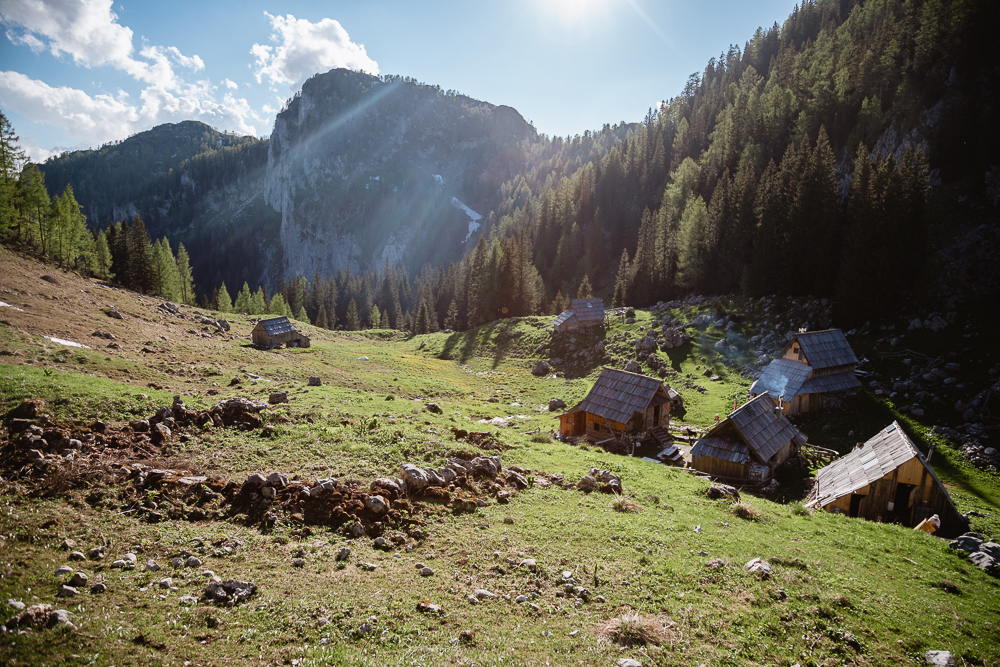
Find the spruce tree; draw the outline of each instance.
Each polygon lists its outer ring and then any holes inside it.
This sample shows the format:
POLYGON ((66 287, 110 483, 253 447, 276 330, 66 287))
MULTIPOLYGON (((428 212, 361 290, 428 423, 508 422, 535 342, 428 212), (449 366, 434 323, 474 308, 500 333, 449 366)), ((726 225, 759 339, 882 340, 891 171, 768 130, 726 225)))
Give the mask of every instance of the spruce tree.
POLYGON ((459 315, 458 305, 455 299, 453 298, 450 303, 446 316, 444 324, 445 328, 453 331, 458 329, 459 315))
POLYGON ((233 306, 230 295, 227 289, 224 280, 219 287, 216 301, 214 306, 217 311, 225 313, 229 313, 233 311, 233 306))
POLYGON ((17 216, 16 196, 18 187, 17 176, 25 159, 24 150, 18 145, 19 137, 14 134, 14 129, 8 118, 0 110, 0 237, 5 236, 11 227, 17 223, 17 216))
POLYGON ((629 296, 629 289, 632 279, 632 270, 627 249, 623 249, 616 275, 615 287, 613 298, 613 307, 622 307, 627 305, 629 296))
POLYGON ((361 324, 356 301, 352 298, 349 302, 346 311, 344 330, 352 331, 356 331, 361 328, 361 324))
POLYGON ((128 229, 127 239, 128 257, 128 272, 130 283, 129 288, 151 295, 155 287, 154 260, 152 249, 152 244, 143 220, 136 214, 131 225, 128 229))
POLYGON ((244 285, 238 294, 234 304, 234 312, 238 314, 253 314, 251 305, 252 295, 248 283, 244 281, 244 285))
POLYGON ((593 297, 592 288, 587 274, 584 274, 583 278, 579 286, 577 293, 577 299, 588 299, 593 297))
POLYGON ((318 327, 325 329, 331 329, 325 303, 320 302, 315 324, 318 327))
POLYGON ((193 304, 195 297, 195 288, 189 255, 183 243, 179 243, 177 252, 176 263, 178 274, 180 293, 179 297, 182 302, 188 304, 193 304))
POLYGON ((112 261, 111 254, 108 243, 107 234, 103 231, 98 233, 95 245, 95 268, 96 276, 103 280, 110 280, 114 278, 112 270, 112 261))

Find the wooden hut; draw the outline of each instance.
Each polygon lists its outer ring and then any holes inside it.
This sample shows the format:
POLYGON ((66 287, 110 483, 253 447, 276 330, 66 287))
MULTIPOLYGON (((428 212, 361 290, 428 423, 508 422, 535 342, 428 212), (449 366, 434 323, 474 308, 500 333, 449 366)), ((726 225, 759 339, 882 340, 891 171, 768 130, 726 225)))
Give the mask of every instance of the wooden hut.
POLYGON ((669 398, 666 388, 660 380, 652 377, 620 370, 605 368, 584 400, 576 406, 560 416, 560 433, 564 435, 585 435, 587 439, 596 442, 611 439, 623 439, 626 435, 654 434, 658 441, 667 442, 666 428, 669 424, 669 398))
POLYGON ((957 511, 948 493, 924 457, 898 424, 894 422, 848 454, 818 471, 807 506, 875 521, 898 523, 911 527, 935 514, 941 519, 941 526, 938 532, 946 536, 956 535, 968 530, 967 520, 957 511))
POLYGON ((553 321, 554 329, 557 334, 566 333, 588 328, 603 326, 605 318, 604 307, 601 299, 592 298, 588 299, 574 299, 570 308, 565 310, 553 321))
POLYGON ((713 476, 732 482, 750 484, 764 484, 771 478, 776 467, 797 454, 800 447, 806 443, 806 436, 787 420, 779 408, 777 403, 765 393, 746 403, 708 431, 691 449, 692 467, 713 476))
POLYGON ((825 396, 860 389, 860 384, 854 373, 858 360, 843 333, 838 328, 822 331, 798 333, 789 342, 780 357, 772 360, 750 390, 751 395, 756 396, 767 393, 779 402, 784 413, 789 415, 819 409, 823 404, 825 396))
POLYGON ((310 347, 310 339, 296 330, 285 316, 258 321, 251 333, 252 342, 259 347, 271 348, 283 345, 290 347, 310 347))

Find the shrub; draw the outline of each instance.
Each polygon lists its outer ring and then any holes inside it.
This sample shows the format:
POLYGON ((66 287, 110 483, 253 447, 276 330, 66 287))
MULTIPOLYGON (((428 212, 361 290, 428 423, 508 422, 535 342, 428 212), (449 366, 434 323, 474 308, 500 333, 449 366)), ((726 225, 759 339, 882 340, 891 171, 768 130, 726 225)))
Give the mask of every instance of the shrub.
POLYGON ((797 501, 791 505, 791 511, 793 515, 800 516, 811 516, 811 513, 809 509, 807 509, 801 501, 797 501))
POLYGON ((763 512, 749 503, 743 502, 732 504, 731 511, 736 517, 749 521, 759 522, 765 519, 763 512))
POLYGON ((628 611, 599 625, 597 631, 597 636, 602 640, 612 642, 621 646, 637 646, 656 645, 674 641, 674 634, 669 628, 674 624, 664 617, 643 615, 633 611, 628 611))

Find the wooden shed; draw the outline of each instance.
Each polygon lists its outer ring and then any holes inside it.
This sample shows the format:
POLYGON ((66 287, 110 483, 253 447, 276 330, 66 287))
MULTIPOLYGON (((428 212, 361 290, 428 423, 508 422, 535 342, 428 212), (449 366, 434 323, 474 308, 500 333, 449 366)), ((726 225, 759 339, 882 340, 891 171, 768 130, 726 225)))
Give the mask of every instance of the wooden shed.
POLYGON ((816 410, 823 406, 825 396, 860 389, 860 383, 855 375, 858 360, 842 331, 837 328, 823 331, 797 333, 789 342, 780 357, 772 360, 750 390, 751 395, 756 396, 766 393, 780 402, 783 412, 787 415, 816 410))
POLYGON ((576 406, 560 416, 560 433, 564 435, 584 435, 590 440, 596 442, 613 438, 621 439, 627 435, 637 435, 649 432, 655 432, 663 435, 658 440, 665 439, 666 428, 669 424, 669 398, 666 388, 660 380, 652 377, 620 370, 605 368, 584 400, 576 406))
POLYGON ((566 333, 583 329, 603 326, 605 319, 604 305, 601 299, 591 298, 589 299, 574 299, 569 309, 565 310, 555 318, 553 325, 556 333, 566 333))
POLYGON ((259 321, 254 327, 251 333, 252 342, 259 347, 271 348, 283 345, 290 347, 310 347, 310 339, 295 329, 287 317, 279 317, 259 321))
POLYGON ((968 530, 968 522, 956 509, 947 491, 924 457, 898 424, 894 422, 848 454, 819 470, 807 506, 875 521, 898 523, 912 527, 936 513, 942 522, 938 533, 948 537, 968 530))
POLYGON ((799 448, 806 443, 806 436, 790 423, 778 407, 777 403, 765 393, 746 403, 708 431, 696 443, 691 451, 692 460, 691 467, 715 477, 738 483, 753 484, 764 484, 771 478, 776 467, 798 453, 799 448))

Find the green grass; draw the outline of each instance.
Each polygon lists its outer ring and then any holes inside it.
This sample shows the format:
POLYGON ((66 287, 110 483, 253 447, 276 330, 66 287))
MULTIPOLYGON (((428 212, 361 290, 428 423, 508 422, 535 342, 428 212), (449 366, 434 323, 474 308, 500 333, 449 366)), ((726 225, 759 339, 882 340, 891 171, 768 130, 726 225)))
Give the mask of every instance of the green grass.
MULTIPOLYGON (((706 482, 677 469, 550 440, 546 435, 557 423, 545 406, 552 397, 572 404, 584 397, 600 365, 570 377, 532 377, 537 345, 550 342, 540 317, 460 333, 407 337, 391 332, 333 333, 310 329, 315 346, 305 350, 258 352, 237 339, 195 356, 177 346, 175 359, 123 359, 89 351, 85 363, 55 362, 58 351, 9 331, 5 340, 34 363, 0 365, 0 413, 31 396, 44 397, 56 418, 127 420, 148 415, 180 392, 189 404, 204 407, 233 394, 266 400, 271 390, 289 391, 291 402, 266 411, 265 420, 277 426, 274 437, 228 429, 188 430, 189 442, 173 441, 172 461, 238 481, 251 472, 278 470, 307 479, 329 476, 362 481, 394 474, 401 463, 436 464, 453 452, 478 453, 452 436, 450 428, 494 431, 502 444, 504 464, 529 467, 536 486, 515 494, 510 503, 462 513, 428 502, 422 515, 428 537, 406 549, 377 550, 370 539, 348 540, 337 531, 282 522, 268 534, 232 520, 141 522, 125 510, 128 481, 69 490, 54 498, 35 498, 15 479, 0 484, 0 598, 53 603, 74 612, 78 630, 0 636, 0 663, 15 665, 242 664, 353 665, 440 664, 473 665, 569 664, 607 665, 626 655, 655 665, 921 664, 926 649, 948 649, 968 664, 1000 666, 1000 585, 938 539, 916 531, 807 511, 790 496, 787 504, 743 494, 753 513, 705 497, 706 482), (93 580, 105 578, 109 592, 59 601, 54 569, 68 558, 58 545, 69 537, 83 550, 107 542, 107 559, 80 564, 93 580), (178 605, 180 595, 201 595, 206 568, 223 578, 252 579, 261 589, 255 598, 233 608, 178 605), (602 639, 601 628, 628 611, 664 620, 670 627, 660 644, 624 649, 602 639), (595 466, 621 474, 626 492, 622 498, 536 484, 554 472, 573 482, 595 466), (563 570, 593 594, 585 604, 558 595, 563 570), (131 573, 108 569, 115 555, 136 549, 141 566, 131 573), (757 556, 770 560, 775 575, 765 580, 744 572, 743 564, 757 556), (187 551, 203 557, 204 567, 174 572, 167 561, 187 551), (466 598, 479 587, 502 596, 473 605, 466 598), (443 616, 428 616, 415 608, 423 599, 443 606, 443 616), (245 368, 263 380, 231 386, 229 379, 245 368), (214 548, 235 537, 241 543, 231 555, 213 556, 214 548), (155 575, 140 571, 149 557, 165 568, 155 575), (334 557, 344 544, 354 551, 346 566, 334 557), (143 384, 129 384, 95 374, 120 378, 126 369, 143 384), (162 576, 173 576, 176 593, 156 586, 162 576), (513 600, 534 593, 538 611, 513 600), (433 577, 417 576, 416 561, 432 567, 433 577), (525 557, 537 560, 537 573, 517 566, 525 557), (480 421, 513 417, 504 429, 480 421), (306 387, 309 375, 320 375, 323 387, 306 387), (379 565, 372 573, 357 568, 360 561, 379 565), (426 402, 438 403, 443 414, 427 412, 426 402), (717 570, 705 566, 714 558, 726 564, 717 570), (171 389, 149 389, 148 381, 171 389)), ((720 364, 713 345, 723 333, 710 326, 690 345, 665 355, 673 369, 709 389, 707 394, 681 389, 689 408, 684 421, 706 426, 749 384, 720 364), (699 375, 706 366, 724 378, 716 384, 699 375)), ((868 435, 898 416, 891 404, 865 392, 843 410, 799 420, 812 442, 845 451, 868 435)), ((943 445, 931 461, 963 512, 976 507, 993 515, 973 525, 996 536, 1000 494, 995 477, 970 468, 943 445)), ((919 446, 928 447, 927 423, 900 420, 919 446)), ((640 310, 632 334, 649 328, 649 314, 640 310)), ((614 323, 608 336, 625 331, 625 323, 614 323)))

